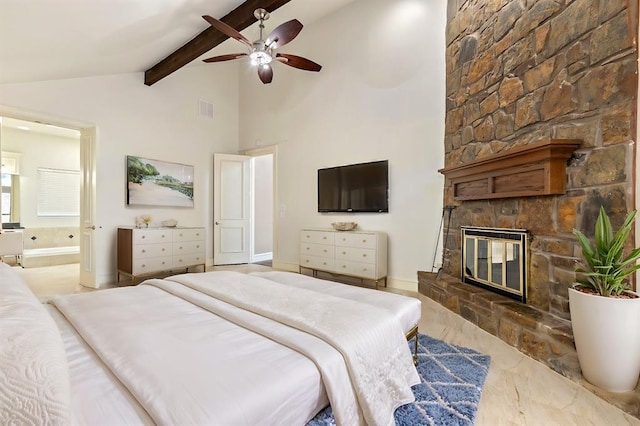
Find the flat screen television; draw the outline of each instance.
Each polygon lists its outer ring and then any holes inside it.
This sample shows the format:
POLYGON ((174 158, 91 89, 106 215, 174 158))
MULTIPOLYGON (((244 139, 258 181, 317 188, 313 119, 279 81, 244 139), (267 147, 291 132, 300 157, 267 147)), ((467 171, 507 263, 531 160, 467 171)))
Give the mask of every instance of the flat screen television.
POLYGON ((318 212, 389 212, 388 199, 388 160, 356 164, 337 167, 318 169, 318 212))

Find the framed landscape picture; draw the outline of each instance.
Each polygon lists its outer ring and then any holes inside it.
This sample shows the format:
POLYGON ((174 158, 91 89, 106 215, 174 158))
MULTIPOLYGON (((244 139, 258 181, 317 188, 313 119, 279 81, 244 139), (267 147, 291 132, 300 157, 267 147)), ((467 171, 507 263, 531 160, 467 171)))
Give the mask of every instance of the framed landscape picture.
POLYGON ((163 206, 174 207, 194 207, 193 192, 193 185, 194 167, 187 165, 132 156, 126 156, 127 174, 127 205, 163 206))

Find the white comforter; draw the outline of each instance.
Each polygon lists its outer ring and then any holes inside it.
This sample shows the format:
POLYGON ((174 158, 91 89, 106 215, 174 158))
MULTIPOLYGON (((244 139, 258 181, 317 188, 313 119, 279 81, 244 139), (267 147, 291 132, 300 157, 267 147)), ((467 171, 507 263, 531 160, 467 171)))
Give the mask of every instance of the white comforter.
POLYGON ((233 272, 218 272, 207 274, 188 274, 175 276, 168 279, 188 286, 238 307, 275 320, 318 337, 340 351, 344 359, 355 394, 356 400, 341 404, 333 398, 339 385, 323 374, 323 379, 337 420, 342 424, 354 424, 385 425, 394 424, 394 414, 395 408, 415 400, 410 386, 419 383, 420 379, 414 366, 411 354, 398 321, 386 311, 373 306, 286 285, 272 281, 233 272), (212 282, 213 273, 217 279, 212 282))
MULTIPOLYGON (((395 320, 383 320, 380 327, 373 327, 374 318, 384 317, 385 313, 371 307, 339 306, 347 302, 328 297, 323 308, 316 293, 309 295, 274 282, 242 274, 217 272, 173 277, 169 280, 150 280, 143 286, 56 298, 54 303, 156 422, 162 424, 190 424, 217 423, 269 424, 300 423, 307 421, 326 401, 320 398, 302 407, 300 417, 287 417, 289 409, 277 411, 283 397, 296 392, 295 384, 286 379, 311 369, 301 364, 313 360, 322 375, 322 382, 312 376, 307 379, 326 386, 338 423, 346 425, 368 423, 382 425, 393 423, 393 409, 414 399, 409 387, 419 381, 402 331, 395 320), (264 371, 263 364, 253 362, 258 356, 244 359, 225 359, 224 354, 206 343, 219 338, 218 316, 264 335, 306 355, 287 363, 287 371, 264 371), (168 291, 189 302, 187 306, 197 305, 216 314, 208 317, 194 316, 193 323, 173 321, 183 315, 168 291), (265 383, 278 383, 267 391, 254 388, 257 375, 265 383), (251 312, 273 316, 290 326, 280 324, 251 312), (238 304, 252 312, 235 308, 217 298, 238 304), (238 400, 260 401, 250 406, 238 405, 238 400), (210 368, 212 363, 228 363, 229 368, 210 368), (126 309, 112 309, 127 304, 126 309), (271 301, 264 304, 256 303, 267 299, 271 301), (275 412, 270 418, 264 414, 275 412)), ((237 343, 252 348, 251 339, 237 343)))

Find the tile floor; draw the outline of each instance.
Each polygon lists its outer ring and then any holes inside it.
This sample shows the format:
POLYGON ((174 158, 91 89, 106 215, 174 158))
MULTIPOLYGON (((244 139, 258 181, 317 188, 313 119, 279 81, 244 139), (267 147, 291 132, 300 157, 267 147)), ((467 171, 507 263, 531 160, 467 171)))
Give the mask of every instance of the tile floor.
MULTIPOLYGON (((486 332, 447 310, 438 304, 418 293, 407 293, 422 300, 422 319, 420 323, 420 332, 459 345, 475 349, 492 357, 490 370, 484 387, 476 421, 477 425, 629 425, 640 425, 640 420, 625 413, 573 382, 552 371, 486 332)), ((57 294, 67 294, 82 291, 94 291, 77 285, 78 265, 62 265, 45 268, 22 269, 18 268, 32 290, 43 301, 57 294)), ((215 269, 235 270, 245 272, 271 269, 260 265, 238 265, 215 269)))

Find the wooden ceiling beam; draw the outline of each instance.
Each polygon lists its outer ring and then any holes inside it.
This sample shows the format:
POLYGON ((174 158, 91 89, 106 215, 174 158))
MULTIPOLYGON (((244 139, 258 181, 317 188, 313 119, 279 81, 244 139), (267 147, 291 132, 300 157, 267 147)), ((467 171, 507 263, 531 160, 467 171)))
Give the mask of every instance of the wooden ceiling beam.
MULTIPOLYGON (((149 69, 145 71, 145 79, 144 84, 150 86, 179 69, 220 44, 225 41, 228 37, 213 27, 209 27, 194 38, 149 69)), ((220 20, 231 26, 240 32, 257 21, 253 14, 256 8, 264 8, 270 13, 292 0, 247 0, 220 20)))

